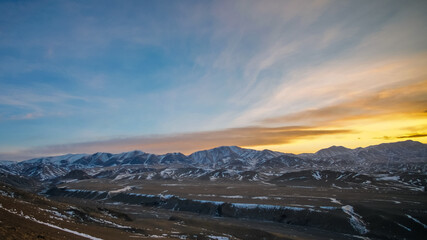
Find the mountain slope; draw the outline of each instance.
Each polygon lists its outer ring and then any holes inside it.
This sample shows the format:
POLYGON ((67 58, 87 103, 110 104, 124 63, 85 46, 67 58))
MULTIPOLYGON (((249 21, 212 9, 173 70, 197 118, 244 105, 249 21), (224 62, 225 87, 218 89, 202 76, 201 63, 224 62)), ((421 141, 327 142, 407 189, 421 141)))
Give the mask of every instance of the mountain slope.
MULTIPOLYGON (((241 148, 236 146, 225 146, 196 152, 187 156, 181 153, 169 153, 162 155, 151 154, 140 151, 134 151, 117 154, 106 153, 84 154, 69 154, 61 156, 37 158, 15 163, 5 162, 0 164, 0 172, 31 177, 41 180, 51 179, 66 175, 70 171, 78 169, 93 169, 117 167, 127 175, 131 166, 141 166, 138 168, 156 167, 154 168, 177 167, 217 170, 224 169, 243 171, 270 171, 278 172, 311 169, 325 170, 374 172, 383 171, 419 171, 425 173, 427 169, 427 144, 413 141, 403 141, 405 142, 388 143, 362 148, 350 149, 339 146, 334 146, 320 150, 313 154, 303 154, 295 155, 266 150, 261 151, 241 148)), ((105 174, 113 170, 106 170, 105 174)), ((116 175, 121 174, 115 170, 116 175)))
POLYGON ((205 166, 213 168, 228 167, 234 167, 238 166, 243 167, 252 167, 259 163, 285 154, 268 150, 259 151, 250 149, 246 149, 235 146, 223 146, 217 148, 201 151, 196 152, 188 156, 192 161, 192 163, 201 166, 205 166))

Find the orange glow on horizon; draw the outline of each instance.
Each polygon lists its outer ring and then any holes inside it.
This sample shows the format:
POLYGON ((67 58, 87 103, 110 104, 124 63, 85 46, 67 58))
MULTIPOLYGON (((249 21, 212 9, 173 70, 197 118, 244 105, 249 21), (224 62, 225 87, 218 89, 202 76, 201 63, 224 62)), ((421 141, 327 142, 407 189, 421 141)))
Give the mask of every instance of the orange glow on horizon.
POLYGON ((346 127, 351 126, 352 133, 348 133, 329 135, 315 136, 310 138, 298 139, 290 143, 284 144, 265 145, 253 146, 244 146, 242 147, 260 150, 267 149, 282 152, 299 154, 300 153, 313 153, 321 149, 329 147, 333 145, 338 145, 350 148, 364 147, 384 143, 411 140, 427 143, 427 113, 418 113, 416 114, 395 114, 380 116, 369 119, 360 119, 348 121, 344 124, 346 127))

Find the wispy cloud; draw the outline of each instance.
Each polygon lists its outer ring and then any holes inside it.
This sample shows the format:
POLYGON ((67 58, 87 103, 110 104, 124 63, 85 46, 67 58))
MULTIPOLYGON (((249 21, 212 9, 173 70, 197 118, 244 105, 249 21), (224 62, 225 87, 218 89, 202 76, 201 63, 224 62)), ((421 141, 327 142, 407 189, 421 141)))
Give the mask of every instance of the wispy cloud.
POLYGON ((283 116, 264 119, 261 123, 268 124, 302 124, 326 126, 337 126, 337 124, 342 124, 346 121, 351 120, 373 118, 378 118, 386 115, 395 114, 416 113, 414 114, 426 115, 423 111, 427 103, 427 82, 423 80, 419 80, 411 83, 399 84, 392 86, 388 86, 376 92, 363 95, 351 100, 320 108, 304 110, 299 112, 288 114, 283 116))
MULTIPOLYGON (((220 51, 213 52, 210 57, 203 56, 198 59, 209 59, 204 64, 214 69, 231 72, 242 71, 239 80, 232 76, 228 83, 234 89, 238 83, 238 89, 230 100, 231 104, 244 105, 252 103, 264 93, 272 89, 279 82, 277 78, 264 79, 263 74, 270 72, 276 72, 281 75, 286 68, 287 62, 296 61, 291 57, 296 55, 300 57, 303 49, 307 50, 315 45, 323 36, 310 35, 309 33, 317 19, 324 14, 333 3, 332 1, 312 1, 308 2, 294 1, 277 1, 261 2, 255 1, 250 4, 244 1, 230 2, 225 1, 218 4, 213 8, 213 15, 217 25, 213 28, 212 41, 224 44, 220 51)), ((332 38, 328 41, 333 42, 332 38)))
POLYGON ((168 135, 161 135, 141 137, 118 138, 108 140, 57 145, 45 146, 17 151, 13 153, 1 153, 0 157, 9 157, 10 160, 23 160, 24 156, 31 157, 63 154, 70 153, 91 153, 100 151, 111 152, 120 152, 138 149, 148 152, 155 153, 180 152, 189 154, 195 151, 226 145, 252 146, 265 145, 283 144, 296 141, 302 138, 311 138, 324 135, 345 134, 350 133, 350 130, 342 129, 323 129, 300 126, 293 126, 291 127, 277 127, 273 128, 259 127, 250 127, 226 129, 222 130, 168 135))
MULTIPOLYGON (((0 96, 0 106, 7 106, 11 111, 3 110, 2 118, 0 120, 17 120, 34 119, 44 117, 60 117, 84 113, 88 110, 80 103, 91 104, 97 104, 113 108, 123 101, 117 98, 99 96, 93 95, 93 96, 74 94, 69 93, 49 85, 37 85, 30 87, 17 87, 9 85, 4 85, 0 84, 0 88, 2 88, 2 93, 0 96)), ((94 81, 88 84, 102 84, 102 79, 98 80, 95 79, 94 81)), ((98 86, 92 86, 95 88, 98 86)))
MULTIPOLYGON (((374 94, 384 89, 391 88, 397 85, 402 86, 411 85, 415 82, 423 81, 427 76, 425 69, 427 58, 425 54, 400 57, 370 61, 358 59, 356 60, 352 59, 345 62, 331 62, 314 69, 296 72, 289 80, 278 87, 276 91, 260 101, 252 108, 242 113, 240 117, 236 118, 235 122, 242 124, 247 124, 253 121, 260 121, 266 118, 273 118, 281 113, 281 115, 286 115, 300 111, 317 109, 351 101, 354 99, 361 99, 370 94, 374 94)), ((353 114, 357 114, 359 110, 351 109, 355 111, 353 114)), ((402 92, 397 95, 406 94, 402 92)))
POLYGON ((361 138, 362 127, 354 124, 368 120, 376 124, 384 123, 392 116, 415 120, 410 123, 394 122, 369 135, 370 139, 379 138, 391 129, 400 129, 390 137, 423 135, 423 129, 401 129, 423 125, 426 103, 427 55, 426 51, 427 33, 426 1, 367 1, 362 4, 351 1, 219 1, 179 1, 175 2, 149 1, 109 2, 105 4, 74 2, 0 2, 0 8, 5 10, 0 19, 0 148, 3 152, 12 148, 26 149, 6 156, 34 156, 76 152, 143 150, 157 152, 181 151, 185 152, 222 145, 263 146, 304 143, 313 150, 315 143, 348 135, 348 142, 361 138), (57 141, 65 144, 52 146, 57 141))
MULTIPOLYGON (((20 115, 14 115, 9 117, 8 119, 11 120, 27 120, 39 118, 44 116, 43 114, 39 113, 26 113, 28 114, 20 115)), ((1 121, 1 117, 0 119, 1 121)))
POLYGON ((419 133, 415 134, 411 134, 403 136, 399 136, 395 138, 406 138, 404 139, 411 138, 416 138, 427 137, 427 133, 419 133))

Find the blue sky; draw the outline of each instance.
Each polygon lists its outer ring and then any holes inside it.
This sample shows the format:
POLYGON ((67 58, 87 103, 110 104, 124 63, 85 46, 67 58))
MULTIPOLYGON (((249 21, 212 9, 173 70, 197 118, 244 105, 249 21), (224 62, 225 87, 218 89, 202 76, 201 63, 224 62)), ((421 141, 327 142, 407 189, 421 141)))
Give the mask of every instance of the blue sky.
MULTIPOLYGON (((426 1, 407 1, 0 1, 0 145, 0 160, 20 160, 37 156, 100 151, 118 152, 136 149, 158 153, 174 151, 189 152, 220 145, 231 145, 299 152, 316 150, 333 142, 352 147, 399 139, 403 135, 423 135, 427 125, 425 113, 426 94, 427 6, 426 1), (374 97, 395 91, 406 92, 416 89, 413 95, 382 102, 374 97), (386 115, 405 119, 405 124, 392 122, 383 123, 386 115), (368 121, 371 128, 354 127, 355 117, 361 122, 368 121), (377 124, 388 126, 375 132, 377 124), (323 111, 338 106, 341 111, 323 111), (390 108, 391 101, 399 103, 390 108)), ((425 136, 415 138, 426 143, 425 136)))

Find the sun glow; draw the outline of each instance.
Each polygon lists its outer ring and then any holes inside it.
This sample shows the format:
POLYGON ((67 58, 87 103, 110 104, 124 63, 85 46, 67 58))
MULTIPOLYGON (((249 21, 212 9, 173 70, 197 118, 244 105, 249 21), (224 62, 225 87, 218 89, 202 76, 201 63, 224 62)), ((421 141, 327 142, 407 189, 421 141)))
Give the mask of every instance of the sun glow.
MULTIPOLYGON (((268 149, 282 152, 295 153, 308 153, 315 152, 321 149, 334 145, 341 145, 350 148, 365 147, 371 145, 389 142, 394 142, 398 141, 411 140, 427 143, 427 113, 414 113, 412 114, 392 114, 374 118, 366 119, 361 119, 346 121, 345 126, 350 128, 350 132, 346 133, 330 135, 314 136, 309 138, 299 139, 289 143, 284 144, 249 146, 243 146, 259 150, 268 149)), ((341 126, 334 127, 330 126, 329 129, 340 129, 341 126)))

